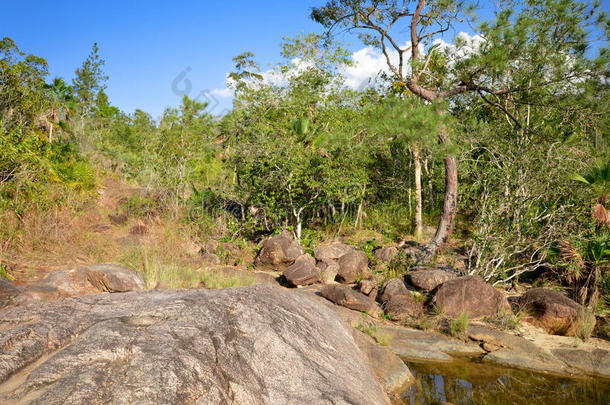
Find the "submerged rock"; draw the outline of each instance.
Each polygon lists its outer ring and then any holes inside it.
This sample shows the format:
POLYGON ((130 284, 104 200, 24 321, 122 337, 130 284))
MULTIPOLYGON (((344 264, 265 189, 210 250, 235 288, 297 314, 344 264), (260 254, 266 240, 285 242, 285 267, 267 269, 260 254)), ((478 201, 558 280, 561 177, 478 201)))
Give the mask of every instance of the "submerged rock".
POLYGON ((0 403, 31 402, 43 404, 118 404, 137 403, 160 404, 360 404, 364 405, 389 404, 387 397, 356 345, 349 329, 332 310, 304 295, 265 285, 219 290, 152 291, 82 296, 44 304, 38 303, 1 311, 0 359, 0 403))

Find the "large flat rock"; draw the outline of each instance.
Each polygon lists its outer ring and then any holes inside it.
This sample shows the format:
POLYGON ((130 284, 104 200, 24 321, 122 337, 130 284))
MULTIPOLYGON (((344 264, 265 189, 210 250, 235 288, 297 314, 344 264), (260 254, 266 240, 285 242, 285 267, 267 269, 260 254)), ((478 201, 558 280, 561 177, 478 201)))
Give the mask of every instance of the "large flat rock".
POLYGON ((517 350, 502 348, 501 349, 493 351, 483 357, 483 362, 489 362, 515 368, 560 375, 568 375, 572 373, 568 366, 564 363, 556 359, 552 356, 544 356, 540 352, 532 354, 517 350))
POLYGON ((610 353, 609 351, 597 348, 591 350, 587 350, 578 348, 571 348, 557 348, 552 350, 553 355, 568 365, 578 370, 587 374, 602 376, 610 379, 610 353))
POLYGON ((451 356, 477 356, 485 353, 477 344, 469 343, 450 338, 437 332, 419 330, 405 327, 381 326, 380 329, 389 340, 388 347, 396 354, 408 360, 417 361, 447 361, 451 360, 451 356))
POLYGON ((387 404, 388 400, 373 372, 355 343, 350 330, 334 311, 305 295, 262 284, 254 286, 219 290, 171 290, 89 295, 46 303, 34 303, 0 311, 0 403, 69 404, 324 404, 387 404))

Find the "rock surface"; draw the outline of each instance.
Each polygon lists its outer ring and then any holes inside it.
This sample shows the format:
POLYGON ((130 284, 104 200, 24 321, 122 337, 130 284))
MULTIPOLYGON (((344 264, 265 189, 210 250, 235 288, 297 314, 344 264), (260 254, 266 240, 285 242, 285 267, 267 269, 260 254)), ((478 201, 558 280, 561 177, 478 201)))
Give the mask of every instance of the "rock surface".
POLYGON ((297 258, 305 253, 303 248, 289 233, 282 233, 266 240, 257 258, 258 262, 264 265, 271 265, 275 266, 280 265, 291 265, 297 258))
POLYGON ((141 274, 127 267, 115 264, 99 264, 101 265, 83 266, 52 271, 39 280, 21 285, 17 285, 7 280, 0 280, 0 308, 16 305, 21 305, 35 301, 52 301, 67 297, 78 295, 92 294, 102 292, 113 292, 136 291, 146 288, 145 282, 141 274))
POLYGON ((492 362, 507 366, 524 369, 529 369, 542 372, 561 373, 570 373, 570 369, 566 365, 549 351, 544 349, 522 337, 515 335, 483 325, 469 325, 467 331, 468 337, 473 340, 482 342, 485 350, 490 352, 483 359, 488 362, 492 362))
POLYGON ((284 270, 283 275, 289 285, 295 287, 313 284, 320 281, 320 272, 312 262, 307 257, 303 257, 296 260, 295 263, 284 270))
POLYGON ((396 278, 394 278, 385 282, 382 286, 378 295, 377 300, 382 303, 387 301, 394 295, 406 295, 411 293, 408 288, 404 281, 396 278))
POLYGON ((317 246, 314 250, 314 255, 317 260, 337 260, 344 255, 349 252, 354 250, 354 247, 338 242, 333 242, 333 243, 321 245, 317 246))
POLYGON ((403 320, 407 318, 415 318, 423 316, 423 302, 416 300, 413 294, 409 293, 404 295, 393 295, 383 304, 384 313, 390 316, 394 320, 403 320))
POLYGON ((362 312, 368 312, 369 315, 374 316, 378 316, 381 312, 381 310, 373 299, 346 285, 334 284, 325 286, 320 290, 320 294, 325 298, 335 303, 335 304, 343 306, 347 308, 362 312))
POLYGON ((500 348, 504 347, 509 349, 537 355, 540 351, 540 348, 533 343, 522 337, 518 336, 484 325, 472 325, 471 323, 468 327, 466 332, 469 338, 475 341, 483 342, 500 348))
POLYGON ((372 278, 371 279, 367 279, 363 280, 360 282, 358 287, 360 292, 374 300, 376 299, 378 292, 378 283, 376 279, 372 278))
POLYGON ((483 362, 490 362, 509 367, 558 374, 570 374, 570 371, 566 364, 558 360, 554 356, 546 355, 541 355, 514 350, 506 348, 502 348, 491 352, 483 357, 483 362))
POLYGON ((385 390, 389 393, 399 392, 414 382, 414 378, 409 369, 401 359, 389 349, 376 343, 372 338, 356 329, 353 329, 352 333, 356 343, 365 356, 367 357, 368 361, 385 390))
POLYGON ((25 304, 34 301, 49 300, 55 300, 66 296, 55 288, 35 286, 26 286, 18 285, 10 281, 0 277, 0 309, 6 307, 25 304))
POLYGON ((201 255, 200 261, 201 265, 218 265, 222 264, 220 259, 216 254, 212 253, 205 253, 201 255))
POLYGON ((610 351, 599 349, 589 350, 591 351, 574 348, 558 348, 551 351, 555 357, 572 367, 589 374, 592 374, 610 378, 610 351))
POLYGON ((457 275, 454 273, 442 270, 434 269, 429 270, 422 270, 411 272, 409 275, 409 279, 412 285, 419 289, 424 290, 430 291, 447 281, 457 278, 457 275))
POLYGON ((488 284, 481 278, 473 276, 464 276, 446 282, 439 286, 436 293, 433 298, 432 303, 438 307, 444 315, 454 318, 459 317, 462 313, 466 313, 469 319, 478 319, 488 317, 495 316, 505 311, 510 311, 510 307, 507 300, 503 294, 488 284))
POLYGON ((45 404, 120 404, 135 403, 168 404, 389 404, 388 400, 345 325, 333 311, 308 297, 266 285, 220 290, 151 291, 81 296, 44 304, 38 303, 0 311, 0 340, 0 403, 7 404, 19 402, 45 404))
POLYGON ((451 361, 452 355, 457 356, 463 355, 472 356, 477 356, 483 354, 484 350, 477 345, 472 343, 468 343, 450 338, 437 332, 425 331, 409 328, 390 326, 380 326, 380 331, 387 337, 389 342, 388 347, 400 357, 415 361, 451 361))
MULTIPOLYGON (((579 304, 560 293, 549 289, 541 288, 535 288, 527 291, 519 300, 519 306, 527 315, 524 320, 544 329, 549 333, 570 336, 574 335, 584 314, 583 309, 579 304)), ((595 323, 595 319, 591 317, 590 322, 595 323)))
POLYGON ((398 253, 398 248, 391 246, 389 247, 383 247, 375 250, 373 253, 374 258, 381 263, 388 264, 392 262, 398 253))
POLYGON ((99 265, 87 266, 87 279, 94 287, 100 291, 109 292, 120 292, 137 291, 146 289, 146 284, 142 274, 125 266, 114 264, 103 264, 99 265))
POLYGON ((365 253, 360 251, 353 250, 340 257, 338 264, 339 264, 339 269, 336 278, 337 281, 345 283, 352 283, 361 278, 365 278, 369 275, 368 264, 368 259, 365 253))
POLYGON ((316 265, 321 275, 321 279, 324 283, 329 284, 333 283, 339 270, 339 266, 337 261, 332 259, 325 259, 318 261, 316 265))

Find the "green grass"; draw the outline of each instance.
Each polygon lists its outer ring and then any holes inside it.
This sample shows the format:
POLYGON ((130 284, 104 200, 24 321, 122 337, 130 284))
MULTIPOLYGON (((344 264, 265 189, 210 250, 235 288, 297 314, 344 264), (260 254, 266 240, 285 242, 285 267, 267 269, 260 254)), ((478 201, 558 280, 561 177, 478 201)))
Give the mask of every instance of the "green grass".
POLYGON ((595 316, 590 311, 583 307, 579 313, 575 332, 575 336, 579 338, 584 341, 587 341, 591 336, 593 332, 596 323, 595 316))
POLYGON ((378 343, 386 347, 389 343, 389 338, 386 334, 382 332, 378 326, 369 324, 362 323, 358 323, 355 328, 366 334, 370 336, 378 343))
POLYGON ((201 273, 200 279, 199 279, 203 287, 213 289, 219 289, 243 286, 246 286, 254 284, 254 276, 247 274, 236 276, 226 276, 219 272, 211 270, 213 271, 206 271, 201 273))
POLYGON ((411 326, 416 328, 417 329, 423 330, 425 331, 434 329, 437 324, 437 322, 434 318, 426 316, 423 317, 414 321, 411 325, 411 326))
POLYGON ((466 331, 468 327, 469 321, 468 317, 466 313, 462 313, 458 318, 450 322, 450 334, 455 337, 462 337, 466 331))

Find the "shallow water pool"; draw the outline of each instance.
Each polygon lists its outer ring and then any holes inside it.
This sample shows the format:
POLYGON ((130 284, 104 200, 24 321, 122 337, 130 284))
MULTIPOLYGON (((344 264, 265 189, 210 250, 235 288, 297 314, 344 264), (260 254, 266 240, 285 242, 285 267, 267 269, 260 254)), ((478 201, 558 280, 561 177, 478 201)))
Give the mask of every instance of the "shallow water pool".
POLYGON ((610 380, 599 378, 564 378, 487 364, 469 359, 455 359, 448 363, 424 363, 406 362, 416 378, 416 384, 400 395, 399 404, 420 405, 438 404, 447 401, 457 405, 475 404, 488 405, 528 404, 543 405, 610 405, 610 380))

